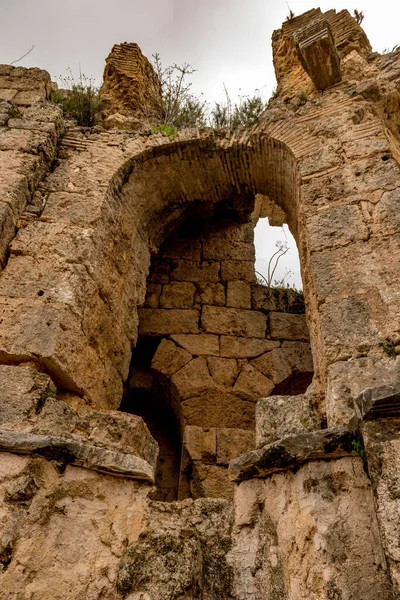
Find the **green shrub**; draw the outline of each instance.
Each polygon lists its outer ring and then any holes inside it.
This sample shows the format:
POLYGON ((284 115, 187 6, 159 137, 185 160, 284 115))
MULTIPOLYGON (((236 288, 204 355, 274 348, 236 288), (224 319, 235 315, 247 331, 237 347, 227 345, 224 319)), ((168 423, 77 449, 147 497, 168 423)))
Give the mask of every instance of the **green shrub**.
POLYGON ((177 134, 178 130, 173 124, 169 123, 161 123, 163 124, 153 126, 151 132, 152 134, 161 133, 164 135, 168 136, 172 136, 177 134))
POLYGON ((14 119, 16 118, 20 119, 22 118, 22 114, 18 108, 15 106, 13 105, 9 107, 8 111, 8 115, 10 119, 14 119))
POLYGON ((75 120, 79 126, 91 127, 96 124, 97 117, 102 107, 102 103, 99 96, 99 89, 93 85, 93 80, 80 73, 77 81, 70 70, 68 76, 59 78, 63 87, 62 90, 54 92, 51 96, 51 100, 56 103, 61 105, 64 115, 75 120))

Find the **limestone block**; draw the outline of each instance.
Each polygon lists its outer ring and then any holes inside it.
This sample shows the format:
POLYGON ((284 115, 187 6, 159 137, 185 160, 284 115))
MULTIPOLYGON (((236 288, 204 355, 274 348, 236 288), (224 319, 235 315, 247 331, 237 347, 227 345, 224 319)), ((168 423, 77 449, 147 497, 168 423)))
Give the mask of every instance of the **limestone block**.
POLYGON ((188 453, 191 460, 196 460, 201 461, 204 463, 215 463, 217 451, 217 445, 216 428, 205 428, 193 426, 185 426, 183 443, 188 453))
POLYGON ((269 324, 270 334, 272 339, 295 340, 309 340, 309 333, 306 318, 306 316, 301 314, 294 314, 271 312, 269 315, 269 324))
POLYGON ((141 51, 136 43, 124 43, 114 45, 106 60, 106 66, 104 72, 101 93, 102 98, 107 100, 107 109, 109 114, 117 112, 144 118, 147 120, 159 117, 162 111, 161 106, 161 86, 157 76, 151 64, 141 51))
POLYGON ((221 260, 230 259, 240 261, 255 261, 255 251, 254 244, 237 241, 230 242, 225 239, 211 238, 206 238, 203 242, 202 248, 203 260, 221 260))
POLYGON ((364 441, 369 473, 372 480, 378 519, 380 526, 382 541, 394 585, 395 595, 400 594, 400 570, 399 566, 400 550, 399 538, 400 534, 400 529, 398 516, 400 508, 399 477, 400 435, 399 437, 400 419, 392 417, 362 423, 362 435, 364 441))
POLYGON ((311 78, 316 89, 321 90, 340 82, 342 78, 340 67, 340 60, 332 35, 330 27, 327 21, 323 19, 318 19, 308 24, 296 34, 296 44, 299 57, 304 68, 311 78))
POLYGON ((211 283, 207 284, 201 283, 197 283, 196 287, 196 291, 195 302, 202 304, 208 304, 216 306, 225 306, 225 288, 223 284, 217 283, 211 283))
POLYGON ((161 284, 152 283, 148 283, 146 289, 146 295, 144 305, 145 308, 159 308, 159 302, 162 288, 161 284))
POLYGON ((265 339, 253 338, 238 338, 234 336, 226 336, 222 335, 220 339, 220 350, 221 356, 231 358, 252 358, 277 348, 280 346, 280 342, 265 339))
POLYGON ((242 280, 250 283, 254 282, 255 278, 254 262, 248 261, 226 260, 221 261, 221 278, 223 282, 242 280))
POLYGON ((317 397, 307 393, 295 396, 272 396, 265 398, 259 400, 256 407, 256 447, 260 448, 277 440, 285 437, 308 431, 314 431, 321 428, 322 416, 319 410, 317 397))
POLYGON ((198 357, 189 362, 176 373, 172 376, 171 381, 177 389, 180 399, 183 400, 188 398, 205 392, 210 388, 214 387, 214 383, 211 377, 207 365, 206 357, 198 357))
POLYGON ((229 307, 251 309, 251 290, 250 285, 242 281, 229 281, 227 285, 227 301, 226 305, 229 307))
POLYGON ((14 89, 6 89, 2 88, 1 90, 0 88, 0 100, 7 101, 5 102, 10 102, 14 99, 18 92, 18 90, 14 89))
POLYGON ((219 279, 220 263, 218 262, 209 262, 205 261, 201 262, 189 261, 174 261, 173 266, 171 270, 170 277, 172 281, 201 282, 214 283, 218 283, 220 278, 219 279))
POLYGON ((36 416, 36 411, 40 410, 41 399, 49 393, 54 393, 56 389, 48 375, 38 372, 32 368, 21 366, 14 366, 0 365, 0 372, 1 387, 0 396, 0 424, 4 427, 5 424, 14 426, 26 424, 28 419, 36 416))
POLYGON ((400 414, 400 383, 395 383, 391 385, 386 384, 372 388, 367 388, 360 393, 354 400, 354 406, 357 417, 362 420, 371 420, 390 417, 398 417, 400 414))
POLYGON ((201 241, 196 239, 174 238, 167 241, 162 250, 162 255, 167 258, 174 259, 180 259, 192 261, 201 261, 201 241))
POLYGON ((288 360, 285 352, 283 348, 277 348, 277 349, 270 351, 251 361, 251 364, 259 371, 269 378, 275 385, 280 383, 289 377, 292 373, 292 368, 288 360))
POLYGON ((274 473, 298 467, 306 462, 341 458, 347 456, 352 456, 354 446, 353 441, 357 440, 357 434, 344 427, 320 430, 285 437, 252 451, 233 460, 229 467, 232 480, 237 482, 257 477, 264 478, 274 473))
POLYGON ((140 335, 149 336, 158 336, 171 334, 188 333, 198 333, 198 328, 199 312, 195 310, 177 309, 168 309, 170 310, 142 308, 139 311, 139 329, 140 335))
POLYGON ((221 428, 216 429, 217 439, 216 447, 217 451, 217 465, 228 465, 231 460, 245 453, 254 448, 255 442, 254 432, 250 430, 221 428))
POLYGON ((163 287, 160 299, 160 308, 192 308, 194 300, 195 288, 194 284, 185 282, 173 282, 163 286, 163 287))
POLYGON ((340 360, 344 360, 355 357, 360 353, 364 354, 369 348, 378 346, 380 339, 376 326, 372 319, 370 303, 365 299, 351 298, 346 298, 339 301, 327 303, 320 307, 321 331, 325 346, 325 354, 328 364, 340 360))
POLYGON ((187 351, 196 356, 199 355, 219 355, 219 339, 217 335, 205 334, 182 334, 178 335, 172 335, 171 339, 187 351))
POLYGON ((232 359, 215 357, 209 357, 207 360, 208 367, 213 378, 216 384, 226 387, 232 387, 237 378, 238 374, 238 368, 236 359, 232 359))
POLYGON ((166 339, 162 339, 151 362, 151 368, 156 371, 161 373, 169 378, 175 373, 192 360, 192 355, 184 349, 179 347, 174 343, 166 339))
POLYGON ((237 428, 246 429, 254 429, 254 421, 255 407, 254 402, 248 400, 248 393, 245 401, 236 395, 225 390, 210 387, 201 391, 196 395, 183 401, 181 408, 185 424, 208 428, 213 427, 237 428))
POLYGON ((192 473, 193 478, 190 485, 193 498, 199 498, 203 497, 212 498, 219 498, 232 499, 234 491, 234 484, 229 480, 228 471, 225 467, 214 465, 207 465, 200 462, 195 462, 193 466, 192 473))
POLYGON ((307 373, 311 373, 314 371, 313 360, 310 344, 303 342, 287 342, 285 341, 281 344, 286 358, 294 372, 307 373))
POLYGON ((254 598, 269 600, 284 598, 288 600, 329 600, 333 598, 392 599, 393 593, 381 543, 371 490, 371 485, 359 457, 354 455, 335 460, 316 460, 293 471, 273 475, 265 480, 252 479, 240 485, 235 494, 235 537, 229 559, 237 574, 235 591, 238 598, 245 598, 248 590, 254 590, 254 598), (259 563, 260 552, 266 558, 259 563))
POLYGON ((234 392, 244 399, 255 402, 260 398, 269 395, 275 386, 272 380, 267 377, 258 370, 248 363, 243 368, 236 381, 234 387, 234 392))
POLYGON ((328 380, 326 396, 327 417, 329 426, 345 425, 354 415, 354 409, 353 400, 368 387, 374 387, 386 384, 390 385, 400 381, 400 357, 398 356, 394 359, 388 356, 371 356, 345 361, 341 361, 328 367, 328 380))
POLYGON ((311 216, 308 219, 309 242, 311 251, 318 251, 332 247, 346 245, 353 242, 362 241, 367 239, 369 235, 368 229, 364 222, 360 208, 355 205, 344 205, 340 206, 330 207, 311 216))
POLYGON ((202 328, 208 333, 228 335, 235 335, 241 337, 265 338, 266 320, 264 314, 253 311, 230 308, 222 308, 210 306, 204 306, 202 310, 201 323, 202 328))

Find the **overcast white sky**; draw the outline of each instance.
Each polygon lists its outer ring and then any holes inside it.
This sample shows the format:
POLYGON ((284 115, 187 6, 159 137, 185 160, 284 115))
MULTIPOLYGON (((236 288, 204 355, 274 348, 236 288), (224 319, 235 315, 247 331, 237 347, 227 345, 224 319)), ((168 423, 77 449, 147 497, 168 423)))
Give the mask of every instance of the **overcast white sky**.
MULTIPOLYGON (((69 66, 75 74, 81 71, 101 83, 105 59, 114 43, 129 41, 137 42, 147 57, 159 51, 164 64, 188 62, 198 71, 193 77, 193 91, 197 94, 203 93, 208 101, 223 99, 223 83, 232 95, 252 93, 257 87, 267 101, 275 84, 272 62, 271 37, 273 30, 279 28, 289 11, 286 0, 34 0, 0 0, 0 63, 8 63, 18 58, 33 44, 35 49, 19 64, 26 66, 38 66, 49 71, 53 77, 65 74, 69 66)), ((400 43, 400 1, 352 0, 351 4, 329 0, 288 0, 290 7, 296 15, 318 6, 324 11, 332 8, 365 11, 363 26, 375 50, 380 51, 400 43)), ((258 258, 268 259, 274 248, 270 233, 265 231, 257 236, 258 258)), ((292 262, 296 263, 295 250, 291 251, 292 262)), ((285 239, 281 228, 277 234, 280 239, 285 239)), ((294 264, 286 266, 293 270, 294 264)), ((263 270, 259 262, 257 269, 263 270)), ((294 281, 300 286, 298 278, 294 281)))

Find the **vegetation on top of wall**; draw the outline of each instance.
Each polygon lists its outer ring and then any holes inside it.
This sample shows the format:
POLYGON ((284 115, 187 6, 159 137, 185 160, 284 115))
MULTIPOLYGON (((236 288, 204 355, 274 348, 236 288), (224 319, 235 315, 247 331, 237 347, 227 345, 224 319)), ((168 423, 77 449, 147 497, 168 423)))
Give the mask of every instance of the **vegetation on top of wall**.
POLYGON ((239 102, 233 102, 226 87, 224 85, 225 100, 221 102, 215 102, 213 107, 209 106, 202 96, 197 97, 191 92, 192 83, 186 79, 197 71, 190 65, 186 63, 180 65, 174 64, 164 68, 159 54, 153 54, 153 65, 161 84, 162 106, 162 113, 160 117, 160 121, 156 126, 160 132, 170 135, 169 130, 162 130, 162 126, 171 126, 177 130, 188 127, 199 127, 208 126, 214 128, 227 128, 234 129, 240 126, 249 126, 257 123, 266 106, 262 100, 260 91, 256 90, 252 95, 239 95, 239 102))
POLYGON ((79 126, 90 127, 94 126, 97 122, 99 113, 102 108, 102 103, 99 93, 99 88, 93 85, 93 80, 80 73, 79 78, 75 78, 70 69, 68 69, 70 75, 58 78, 61 83, 62 89, 56 91, 51 94, 51 101, 61 105, 64 115, 75 120, 79 126))

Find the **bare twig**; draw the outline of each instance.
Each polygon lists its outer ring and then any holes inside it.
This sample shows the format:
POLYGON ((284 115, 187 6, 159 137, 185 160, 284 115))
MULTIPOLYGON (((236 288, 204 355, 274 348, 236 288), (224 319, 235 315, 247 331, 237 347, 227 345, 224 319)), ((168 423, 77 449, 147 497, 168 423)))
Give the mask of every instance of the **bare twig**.
POLYGON ((33 44, 30 49, 23 55, 19 58, 14 61, 8 64, 12 65, 20 61, 33 51, 33 50, 35 46, 33 44))

